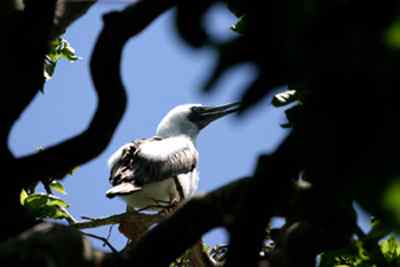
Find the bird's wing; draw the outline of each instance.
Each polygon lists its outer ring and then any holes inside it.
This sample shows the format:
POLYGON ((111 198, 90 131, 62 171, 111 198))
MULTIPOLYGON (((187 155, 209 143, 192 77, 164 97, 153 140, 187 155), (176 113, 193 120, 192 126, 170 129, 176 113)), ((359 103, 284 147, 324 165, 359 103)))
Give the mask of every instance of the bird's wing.
POLYGON ((156 182, 184 173, 192 171, 196 166, 198 158, 198 153, 190 139, 179 137, 172 137, 163 139, 158 137, 154 137, 149 139, 141 139, 130 143, 122 147, 111 157, 109 162, 111 169, 110 183, 115 187, 123 183, 128 182, 134 185, 134 187, 129 186, 129 188, 123 187, 127 194, 139 190, 145 184, 156 182))

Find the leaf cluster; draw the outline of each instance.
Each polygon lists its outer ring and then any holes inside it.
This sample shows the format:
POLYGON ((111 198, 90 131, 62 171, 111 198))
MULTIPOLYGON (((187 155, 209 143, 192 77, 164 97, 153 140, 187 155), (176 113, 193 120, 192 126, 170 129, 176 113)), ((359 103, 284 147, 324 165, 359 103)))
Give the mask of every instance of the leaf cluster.
POLYGON ((378 251, 384 258, 377 257, 375 253, 366 249, 367 245, 361 240, 355 240, 348 248, 332 251, 327 251, 322 254, 321 257, 320 267, 368 267, 391 266, 399 266, 400 262, 400 242, 395 235, 391 235, 379 242, 378 251))
MULTIPOLYGON (((70 219, 70 215, 66 209, 70 206, 64 200, 50 193, 35 193, 37 192, 28 193, 24 188, 20 194, 20 204, 25 207, 29 209, 33 216, 37 218, 66 219, 70 219)), ((60 182, 56 181, 52 181, 49 185, 51 189, 65 195, 65 190, 63 186, 60 182)))
POLYGON ((74 62, 80 59, 76 54, 75 50, 72 47, 67 40, 61 37, 59 37, 50 42, 50 48, 49 52, 46 56, 45 58, 44 69, 44 75, 47 80, 52 78, 52 77, 54 73, 57 62, 61 59, 64 59, 70 62, 74 62))

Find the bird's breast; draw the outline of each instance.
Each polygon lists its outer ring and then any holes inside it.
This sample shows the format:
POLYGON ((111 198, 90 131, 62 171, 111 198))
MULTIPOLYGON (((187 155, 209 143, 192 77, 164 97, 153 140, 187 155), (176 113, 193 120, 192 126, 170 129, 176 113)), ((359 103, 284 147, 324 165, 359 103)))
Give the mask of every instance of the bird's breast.
POLYGON ((192 172, 178 175, 175 180, 173 177, 166 179, 162 181, 144 185, 142 190, 126 196, 121 196, 127 203, 131 208, 141 209, 144 208, 157 205, 157 200, 162 201, 164 205, 168 202, 175 200, 182 201, 181 196, 181 189, 185 200, 193 196, 196 191, 197 191, 199 179, 198 178, 198 174, 196 168, 192 172), (179 181, 179 185, 175 184, 179 181))

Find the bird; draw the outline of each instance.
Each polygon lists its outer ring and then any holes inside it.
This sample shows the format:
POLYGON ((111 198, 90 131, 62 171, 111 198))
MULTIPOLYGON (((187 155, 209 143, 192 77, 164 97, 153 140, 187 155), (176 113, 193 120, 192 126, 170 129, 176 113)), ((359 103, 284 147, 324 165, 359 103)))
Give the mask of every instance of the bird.
POLYGON ((201 130, 214 121, 239 110, 241 104, 237 102, 214 107, 204 106, 200 104, 187 104, 179 105, 170 110, 160 121, 154 137, 138 139, 123 145, 112 154, 108 161, 110 172, 109 180, 112 187, 106 193, 107 198, 121 197, 127 204, 130 209, 139 210, 143 209, 158 210, 160 203, 171 205, 190 199, 196 192, 199 184, 199 175, 198 168, 199 154, 196 148, 196 140, 201 130))

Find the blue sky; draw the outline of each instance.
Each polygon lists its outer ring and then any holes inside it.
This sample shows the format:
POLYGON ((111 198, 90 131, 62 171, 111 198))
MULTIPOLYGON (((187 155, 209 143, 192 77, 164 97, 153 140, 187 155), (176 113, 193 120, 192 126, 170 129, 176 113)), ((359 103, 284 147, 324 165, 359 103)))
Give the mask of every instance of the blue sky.
MULTIPOLYGON (((64 198, 71 206, 70 210, 75 217, 85 216, 92 217, 107 216, 125 211, 125 204, 119 199, 106 199, 104 192, 109 188, 108 179, 109 171, 106 165, 108 157, 121 145, 134 139, 153 135, 159 121, 168 110, 177 105, 185 103, 222 104, 237 100, 242 90, 255 76, 252 66, 241 66, 230 71, 218 85, 218 92, 210 96, 203 95, 198 91, 215 60, 214 51, 207 49, 195 51, 186 46, 174 31, 173 10, 161 17, 144 32, 130 41, 125 48, 122 66, 122 72, 129 98, 128 108, 109 146, 99 157, 80 167, 74 174, 63 181, 68 193, 64 198)), ((121 4, 98 4, 83 17, 69 28, 65 36, 82 59, 75 63, 59 62, 54 78, 46 83, 44 94, 38 94, 34 100, 13 128, 10 141, 11 150, 18 156, 34 152, 40 146, 45 147, 59 142, 84 130, 92 117, 96 106, 96 99, 90 78, 88 66, 91 51, 102 25, 101 16, 107 11, 123 8, 121 4)), ((282 140, 287 133, 278 126, 285 121, 282 111, 269 107, 269 100, 265 100, 262 104, 248 114, 242 121, 233 116, 224 118, 212 124, 202 132, 198 139, 197 147, 200 153, 200 192, 206 192, 234 179, 242 176, 251 174, 257 157, 260 153, 272 151, 282 140)), ((221 7, 216 7, 209 18, 208 26, 212 34, 228 39, 234 35, 229 29, 235 18, 221 7)), ((114 226, 110 240, 115 247, 120 248, 125 245, 125 239, 114 226)), ((223 234, 215 231, 204 239, 209 243, 214 244, 223 240, 223 234)), ((88 231, 106 237, 108 230, 108 226, 88 231)), ((102 246, 96 240, 95 246, 102 246)))

